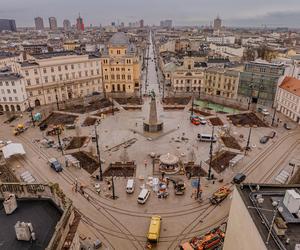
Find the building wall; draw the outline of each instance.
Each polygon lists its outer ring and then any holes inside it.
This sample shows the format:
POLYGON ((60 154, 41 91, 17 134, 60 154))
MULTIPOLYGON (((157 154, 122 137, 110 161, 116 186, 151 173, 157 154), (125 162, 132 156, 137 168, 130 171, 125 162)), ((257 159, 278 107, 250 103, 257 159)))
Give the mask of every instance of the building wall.
POLYGON ((32 106, 36 106, 48 104, 56 102, 56 95, 59 102, 92 94, 93 91, 103 92, 102 83, 101 61, 100 58, 89 59, 87 55, 73 55, 71 56, 61 56, 48 59, 36 60, 39 65, 31 65, 19 67, 19 72, 24 76, 25 80, 27 94, 32 106))
POLYGON ((236 99, 237 97, 237 93, 239 81, 239 72, 230 70, 216 69, 208 69, 205 71, 204 84, 202 90, 205 94, 216 96, 220 96, 222 97, 236 99))
POLYGON ((239 249, 240 250, 267 250, 266 246, 259 233, 238 191, 234 189, 231 205, 228 221, 226 233, 225 240, 223 248, 225 250, 239 249))
POLYGON ((112 92, 117 92, 134 93, 135 91, 139 91, 140 85, 140 64, 137 56, 133 54, 129 54, 127 51, 127 46, 126 48, 122 46, 118 47, 114 46, 114 47, 108 47, 109 53, 107 56, 103 56, 102 60, 102 64, 103 80, 105 88, 105 92, 111 93, 112 92))
POLYGON ((23 111, 28 107, 27 104, 27 95, 26 93, 24 79, 21 77, 12 77, 15 78, 11 80, 12 76, 7 76, 9 77, 0 77, 0 111, 14 112, 17 111, 23 111))

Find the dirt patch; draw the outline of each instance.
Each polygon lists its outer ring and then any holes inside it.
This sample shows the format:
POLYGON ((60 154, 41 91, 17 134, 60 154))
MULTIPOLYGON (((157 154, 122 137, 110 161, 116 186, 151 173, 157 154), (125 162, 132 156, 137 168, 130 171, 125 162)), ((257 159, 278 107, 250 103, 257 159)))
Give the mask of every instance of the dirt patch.
POLYGON ((131 177, 135 176, 135 172, 136 168, 135 164, 133 162, 123 163, 119 162, 121 163, 118 163, 110 164, 107 170, 104 171, 103 176, 107 177, 110 176, 127 177, 131 177))
POLYGON ((99 164, 98 161, 95 160, 93 156, 91 156, 88 152, 82 151, 78 151, 80 152, 75 152, 71 154, 74 157, 80 162, 80 166, 84 169, 90 174, 92 174, 99 168, 99 164))
POLYGON ((87 117, 82 124, 83 127, 90 126, 94 125, 96 123, 97 119, 92 117, 87 117))
POLYGON ((218 117, 213 117, 215 118, 211 118, 209 119, 212 125, 215 126, 223 126, 224 124, 220 118, 218 117))
POLYGON ((129 105, 127 104, 134 105, 142 105, 143 103, 143 99, 142 99, 138 97, 131 97, 127 98, 115 98, 113 99, 121 105, 129 105))
POLYGON ((0 168, 0 181, 3 182, 19 182, 19 181, 13 172, 8 166, 4 164, 3 166, 1 163, 0 168))
POLYGON ((101 98, 103 99, 94 100, 89 102, 85 105, 81 104, 77 105, 69 105, 62 111, 64 111, 83 114, 83 113, 92 112, 101 109, 106 108, 111 106, 112 104, 110 100, 105 98, 101 98))
POLYGON ((124 106, 122 107, 126 110, 130 110, 128 111, 133 110, 140 110, 143 108, 140 106, 124 106))
POLYGON ((221 137, 221 138, 223 142, 226 147, 235 149, 240 150, 242 150, 241 146, 239 144, 235 138, 231 136, 225 136, 221 137))
POLYGON ((200 176, 203 177, 207 176, 207 175, 206 171, 202 168, 201 169, 200 165, 191 165, 187 164, 184 166, 187 177, 189 175, 191 177, 196 177, 200 176))
MULTIPOLYGON (((194 113, 202 116, 211 116, 212 114, 208 112, 207 112, 197 109, 194 108, 193 111, 194 113)), ((190 108, 189 110, 191 113, 192 109, 192 108, 190 108)))
POLYGON ((228 115, 227 117, 232 121, 233 125, 238 126, 238 125, 243 126, 249 126, 266 127, 268 126, 255 115, 257 114, 251 113, 243 113, 245 114, 228 115))
POLYGON ((45 124, 50 125, 59 125, 74 124, 75 121, 77 117, 76 115, 63 114, 59 113, 51 113, 48 117, 39 124, 39 126, 41 126, 45 124))
POLYGON ((71 141, 70 142, 66 148, 64 149, 68 150, 80 148, 84 145, 87 139, 87 137, 85 136, 81 137, 72 137, 71 141))
MULTIPOLYGON (((231 160, 238 154, 227 151, 225 151, 218 155, 213 158, 212 163, 212 168, 218 173, 220 173, 224 171, 229 165, 230 160, 231 160)), ((209 160, 208 159, 207 164, 209 164, 209 160)))
MULTIPOLYGON (((112 109, 108 109, 108 110, 101 111, 96 113, 95 116, 100 116, 100 117, 105 114, 105 115, 108 114, 112 114, 112 109)), ((118 112, 119 110, 119 108, 114 108, 114 110, 113 108, 114 112, 118 112)))
POLYGON ((170 105, 186 105, 190 102, 191 98, 192 97, 167 97, 162 100, 163 104, 170 105))

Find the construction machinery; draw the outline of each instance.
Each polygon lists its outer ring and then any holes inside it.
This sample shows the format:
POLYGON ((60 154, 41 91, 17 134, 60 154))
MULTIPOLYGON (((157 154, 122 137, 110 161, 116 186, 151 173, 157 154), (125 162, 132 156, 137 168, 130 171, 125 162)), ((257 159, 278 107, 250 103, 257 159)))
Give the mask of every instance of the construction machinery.
POLYGON ((19 135, 25 131, 26 131, 27 127, 26 127, 22 124, 18 124, 16 128, 14 129, 13 133, 15 136, 19 135))
POLYGON ((225 234, 225 229, 223 229, 222 226, 215 228, 204 235, 202 236, 196 236, 189 241, 180 245, 180 249, 183 250, 210 250, 219 248, 223 243, 224 242, 225 234))
POLYGON ((54 126, 52 129, 51 129, 47 131, 47 136, 53 136, 59 134, 61 134, 64 129, 63 126, 59 125, 54 126))
POLYGON ((213 193, 212 197, 209 198, 210 202, 214 205, 216 205, 220 203, 229 195, 231 191, 229 187, 225 186, 224 186, 220 188, 215 192, 213 193))
POLYGON ((185 191, 185 187, 186 189, 184 181, 181 179, 174 180, 169 178, 169 182, 170 181, 173 183, 176 196, 177 195, 183 195, 185 191))

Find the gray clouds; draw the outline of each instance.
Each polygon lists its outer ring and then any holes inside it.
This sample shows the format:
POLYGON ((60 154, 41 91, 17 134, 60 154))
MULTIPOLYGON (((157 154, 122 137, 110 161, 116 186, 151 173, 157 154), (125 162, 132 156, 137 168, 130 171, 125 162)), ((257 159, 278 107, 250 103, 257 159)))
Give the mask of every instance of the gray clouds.
POLYGON ((33 19, 36 15, 44 17, 44 22, 48 25, 48 16, 56 16, 61 27, 62 20, 66 18, 74 23, 79 11, 83 17, 86 24, 99 25, 101 22, 103 25, 108 24, 113 21, 133 22, 143 18, 147 24, 158 24, 159 20, 167 18, 173 19, 175 24, 180 25, 208 25, 218 13, 227 25, 244 26, 254 25, 259 26, 262 24, 296 27, 300 24, 298 17, 300 13, 300 0, 192 0, 0 0, 0 18, 15 18, 18 26, 33 26, 33 19))

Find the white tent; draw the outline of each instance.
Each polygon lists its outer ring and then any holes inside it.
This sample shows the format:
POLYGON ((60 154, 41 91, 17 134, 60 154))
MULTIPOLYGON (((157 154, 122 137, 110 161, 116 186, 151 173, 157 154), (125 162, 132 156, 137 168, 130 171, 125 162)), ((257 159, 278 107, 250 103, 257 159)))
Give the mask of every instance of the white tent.
POLYGON ((14 155, 25 155, 25 151, 22 145, 23 144, 17 143, 11 143, 7 145, 2 148, 2 151, 5 159, 7 159, 14 155))

